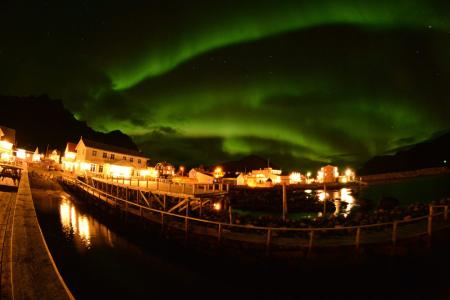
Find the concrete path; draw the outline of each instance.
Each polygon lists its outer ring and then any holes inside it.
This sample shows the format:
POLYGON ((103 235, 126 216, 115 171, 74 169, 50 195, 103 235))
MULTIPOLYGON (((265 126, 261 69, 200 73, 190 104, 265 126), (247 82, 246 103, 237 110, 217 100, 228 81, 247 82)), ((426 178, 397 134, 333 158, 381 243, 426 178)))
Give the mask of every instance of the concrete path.
POLYGON ((0 236, 1 270, 0 299, 74 299, 59 273, 48 249, 39 226, 30 190, 27 171, 23 171, 17 193, 11 192, 0 192, 0 236))

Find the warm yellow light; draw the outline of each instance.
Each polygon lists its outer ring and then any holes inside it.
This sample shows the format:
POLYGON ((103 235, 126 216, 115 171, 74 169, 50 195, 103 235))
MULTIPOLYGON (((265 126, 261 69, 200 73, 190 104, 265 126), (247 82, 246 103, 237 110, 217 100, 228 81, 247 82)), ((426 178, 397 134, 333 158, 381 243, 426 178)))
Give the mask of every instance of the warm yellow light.
POLYGON ((2 161, 9 161, 11 159, 11 155, 8 153, 1 153, 0 158, 2 161))
POLYGON ((41 159, 40 155, 38 154, 33 154, 32 161, 35 162, 39 162, 41 159))
POLYGON ((84 171, 89 170, 90 170, 91 165, 89 163, 83 162, 80 164, 80 169, 84 171))
POLYGON ((312 175, 311 172, 307 172, 307 177, 310 177, 312 175))
POLYGON ((214 177, 219 178, 217 177, 222 177, 224 175, 223 172, 222 168, 220 167, 216 167, 214 171, 214 177))
POLYGON ((345 172, 345 176, 350 177, 352 174, 352 170, 351 169, 347 169, 345 172))
POLYGON ((0 142, 0 148, 6 149, 7 150, 11 150, 13 145, 13 144, 5 140, 1 141, 0 142))
POLYGON ((324 175, 323 171, 318 171, 318 175, 317 176, 319 180, 322 180, 324 175))
POLYGON ((320 201, 324 201, 329 196, 328 193, 326 193, 323 191, 319 193, 319 199, 320 201))
POLYGON ((184 171, 184 166, 180 166, 180 171, 184 172, 182 171, 184 171))
POLYGON ((292 172, 289 177, 290 181, 291 184, 300 183, 301 181, 301 176, 300 172, 292 172))
POLYGON ((143 177, 148 176, 150 175, 150 170, 146 169, 145 169, 143 170, 142 170, 139 172, 140 176, 145 176, 143 177))
POLYGON ((216 204, 215 202, 213 206, 215 210, 220 210, 221 209, 221 205, 220 202, 216 202, 216 204))
POLYGON ((23 149, 18 149, 16 153, 17 158, 22 159, 26 159, 26 151, 23 149))
POLYGON ((66 159, 70 159, 72 160, 76 158, 76 153, 72 152, 67 152, 65 153, 65 157, 66 159))
POLYGON ((131 167, 114 165, 110 165, 109 170, 109 174, 114 177, 127 177, 125 178, 131 177, 132 169, 131 167))

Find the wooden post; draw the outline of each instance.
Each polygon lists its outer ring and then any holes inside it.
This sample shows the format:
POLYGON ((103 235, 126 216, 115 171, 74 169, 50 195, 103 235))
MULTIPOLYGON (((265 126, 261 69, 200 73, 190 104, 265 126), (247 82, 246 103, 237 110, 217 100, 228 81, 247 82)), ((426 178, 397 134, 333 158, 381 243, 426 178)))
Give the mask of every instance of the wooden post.
POLYGON ((192 194, 195 195, 195 184, 192 184, 192 194))
POLYGON ((357 227, 355 241, 355 246, 357 251, 359 251, 360 243, 360 238, 361 228, 359 227, 357 227))
POLYGON ((447 221, 448 219, 448 206, 447 204, 444 208, 444 220, 447 221))
POLYGON ((189 218, 188 220, 189 214, 190 203, 188 198, 187 200, 186 209, 185 227, 185 238, 186 242, 188 240, 189 232, 189 218))
POLYGON ((125 177, 123 175, 123 184, 125 184, 125 177))
POLYGON ((324 208, 323 214, 325 217, 326 213, 326 208, 327 194, 326 189, 326 185, 324 182, 324 198, 323 202, 324 200, 324 205, 323 210, 324 208))
POLYGON ((231 205, 228 205, 228 209, 229 219, 229 223, 232 224, 232 210, 231 205))
POLYGON ((226 191, 229 192, 229 184, 227 184, 226 187, 226 191))
POLYGON ((395 247, 397 239, 397 234, 398 222, 396 221, 393 222, 392 235, 392 242, 395 247))
POLYGON ((429 206, 429 213, 428 220, 427 233, 430 238, 432 234, 432 221, 433 211, 433 207, 431 206, 429 206))
POLYGON ((137 186, 140 187, 140 180, 138 176, 137 181, 137 186))
POLYGON ((219 245, 221 243, 222 235, 222 225, 220 222, 218 225, 218 230, 217 237, 219 245))
POLYGON ((185 189, 186 185, 184 182, 182 185, 182 193, 184 194, 185 193, 185 189))
POLYGON ((147 177, 146 185, 147 190, 148 189, 149 179, 147 177))
POLYGON ((207 185, 205 183, 204 188, 204 192, 208 191, 207 190, 207 185))
POLYGON ((287 209, 287 201, 286 190, 286 186, 284 183, 282 186, 282 192, 283 216, 283 222, 285 222, 287 217, 288 210, 287 209))
POLYGON ((270 249, 272 234, 272 229, 270 228, 267 229, 266 244, 266 255, 268 256, 270 253, 270 249))
POLYGON ((312 229, 309 233, 309 237, 308 252, 308 256, 311 253, 313 245, 314 233, 314 232, 312 229))

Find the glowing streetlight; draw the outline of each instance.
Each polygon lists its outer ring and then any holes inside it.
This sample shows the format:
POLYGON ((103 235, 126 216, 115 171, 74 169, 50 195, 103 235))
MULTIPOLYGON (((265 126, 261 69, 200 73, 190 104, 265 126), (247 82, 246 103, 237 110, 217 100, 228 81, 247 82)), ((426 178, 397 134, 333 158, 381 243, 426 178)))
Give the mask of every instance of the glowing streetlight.
POLYGON ((214 177, 216 178, 223 177, 223 171, 221 167, 216 167, 214 171, 214 177))
POLYGON ((180 166, 179 169, 181 173, 182 178, 184 175, 184 170, 185 170, 184 166, 180 166))
POLYGON ((352 174, 352 170, 350 169, 346 169, 345 174, 345 176, 350 177, 352 174))

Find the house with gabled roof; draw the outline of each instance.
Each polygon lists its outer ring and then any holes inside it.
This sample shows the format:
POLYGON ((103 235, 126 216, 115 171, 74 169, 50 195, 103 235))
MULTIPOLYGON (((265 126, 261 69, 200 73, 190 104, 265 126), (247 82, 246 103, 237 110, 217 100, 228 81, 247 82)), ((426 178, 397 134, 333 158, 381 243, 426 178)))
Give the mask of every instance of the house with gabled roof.
MULTIPOLYGON (((98 175, 117 177, 122 177, 139 176, 141 171, 147 169, 149 158, 139 151, 106 144, 94 141, 81 137, 79 141, 75 146, 74 171, 78 173, 88 173, 98 175)), ((73 153, 73 145, 68 143, 66 149, 68 154, 73 153)))

